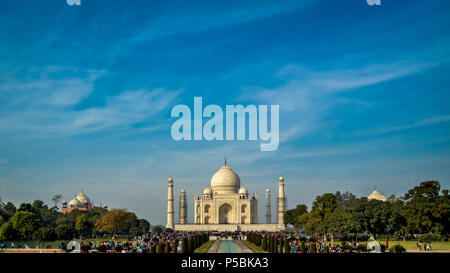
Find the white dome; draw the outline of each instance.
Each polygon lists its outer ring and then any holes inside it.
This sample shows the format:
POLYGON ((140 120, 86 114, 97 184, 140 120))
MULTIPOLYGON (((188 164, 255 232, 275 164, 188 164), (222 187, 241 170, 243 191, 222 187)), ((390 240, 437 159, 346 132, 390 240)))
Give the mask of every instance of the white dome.
POLYGON ((90 205, 91 203, 89 199, 84 193, 82 190, 77 196, 76 198, 83 204, 88 204, 90 205))
POLYGON ((372 200, 387 201, 387 198, 383 195, 380 193, 375 189, 368 197, 368 200, 372 200))
POLYGON ((210 187, 206 187, 203 192, 203 195, 211 195, 212 193, 212 189, 210 187))
POLYGON ((282 176, 280 176, 278 180, 280 181, 284 181, 284 177, 282 176))
POLYGON ((237 193, 240 187, 240 179, 238 175, 230 168, 226 165, 225 165, 215 173, 212 177, 211 182, 211 186, 213 191, 218 193, 219 194, 224 194, 237 193))
POLYGON ((246 187, 241 187, 239 191, 239 194, 248 194, 248 191, 246 187))
POLYGON ((76 198, 78 197, 74 197, 69 203, 69 207, 73 207, 77 208, 82 206, 82 203, 76 198))

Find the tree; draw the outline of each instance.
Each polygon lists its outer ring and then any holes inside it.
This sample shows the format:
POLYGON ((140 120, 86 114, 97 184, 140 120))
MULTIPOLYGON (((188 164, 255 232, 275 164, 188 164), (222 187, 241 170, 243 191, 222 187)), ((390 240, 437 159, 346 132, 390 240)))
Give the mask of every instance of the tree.
POLYGON ((5 241, 12 241, 16 240, 18 236, 17 232, 14 228, 12 222, 9 221, 5 223, 0 227, 0 240, 5 241))
POLYGON ((78 237, 78 233, 76 229, 71 226, 66 224, 61 224, 63 225, 58 225, 55 229, 57 236, 60 240, 70 240, 75 238, 78 237))
POLYGON ((60 194, 55 195, 52 199, 53 204, 54 202, 54 207, 52 208, 58 209, 58 206, 57 206, 59 202, 62 197, 62 195, 60 194))
POLYGON ((50 227, 46 228, 47 227, 44 227, 40 228, 33 233, 33 240, 40 242, 40 246, 41 245, 45 242, 52 242, 56 240, 57 238, 57 234, 54 228, 50 227))
POLYGON ((29 203, 23 203, 19 206, 18 211, 24 211, 33 212, 33 209, 31 204, 29 203))
POLYGON ((122 209, 113 209, 108 212, 102 217, 97 226, 100 231, 104 231, 110 233, 114 239, 115 233, 121 232, 130 231, 132 227, 136 226, 137 218, 134 213, 128 212, 122 209))
POLYGON ((83 214, 78 216, 75 225, 76 230, 77 228, 78 233, 82 235, 87 236, 92 232, 92 228, 93 228, 92 224, 88 219, 86 215, 87 214, 83 214))
POLYGON ((17 231, 18 239, 23 240, 28 240, 32 238, 32 234, 36 231, 35 230, 39 228, 39 223, 34 214, 28 211, 17 211, 9 220, 12 224, 14 229, 17 231))
POLYGON ((163 232, 164 229, 163 226, 159 225, 156 225, 152 227, 152 232, 156 233, 160 233, 163 232))
POLYGON ((9 202, 2 206, 2 210, 5 214, 2 215, 4 216, 6 215, 8 219, 14 214, 17 210, 14 204, 10 202, 9 202))
POLYGON ((140 231, 141 232, 145 234, 149 232, 150 228, 150 223, 145 219, 138 219, 137 224, 138 227, 140 231))
POLYGON ((426 233, 433 232, 445 234, 450 230, 448 228, 449 224, 448 220, 450 215, 450 203, 448 195, 448 190, 443 190, 443 195, 439 196, 440 188, 440 183, 437 181, 427 181, 419 183, 421 184, 409 190, 404 197, 406 203, 405 206, 405 210, 407 221, 407 228, 409 232, 420 233, 426 233))
POLYGON ((284 217, 285 223, 294 225, 294 227, 298 230, 300 226, 298 220, 300 215, 301 215, 307 212, 307 206, 303 204, 300 204, 296 206, 296 208, 289 210, 287 210, 284 217))

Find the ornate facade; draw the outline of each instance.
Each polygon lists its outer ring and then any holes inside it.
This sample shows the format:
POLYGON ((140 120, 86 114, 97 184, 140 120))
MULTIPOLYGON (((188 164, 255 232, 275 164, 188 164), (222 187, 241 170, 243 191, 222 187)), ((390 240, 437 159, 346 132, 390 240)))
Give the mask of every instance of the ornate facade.
POLYGON ((179 230, 227 230, 231 231, 238 230, 279 230, 284 228, 283 220, 285 207, 284 200, 284 178, 280 177, 283 181, 280 180, 279 188, 282 192, 279 193, 279 202, 283 202, 283 204, 278 204, 279 209, 278 214, 279 224, 272 224, 268 223, 264 225, 258 224, 258 196, 255 192, 251 197, 247 188, 242 186, 239 176, 225 162, 224 166, 219 169, 211 178, 211 185, 205 188, 201 195, 194 194, 194 224, 188 224, 186 214, 186 193, 184 189, 181 191, 180 202, 180 219, 179 224, 175 225, 173 219, 173 178, 169 178, 168 195, 167 228, 179 230))

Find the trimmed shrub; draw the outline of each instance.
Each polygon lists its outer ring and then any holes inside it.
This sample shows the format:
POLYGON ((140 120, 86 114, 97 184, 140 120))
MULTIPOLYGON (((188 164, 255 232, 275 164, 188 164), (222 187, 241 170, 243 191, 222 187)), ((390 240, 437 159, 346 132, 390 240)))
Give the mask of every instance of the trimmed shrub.
POLYGON ((305 242, 302 242, 300 246, 300 249, 301 253, 306 253, 307 251, 305 242))
POLYGON ((436 234, 428 233, 429 234, 424 234, 419 236, 419 242, 424 243, 429 243, 439 241, 441 241, 441 236, 436 234))
POLYGON ((399 244, 395 245, 390 249, 390 252, 395 253, 405 253, 406 251, 406 249, 402 246, 399 244))
POLYGON ((105 253, 107 250, 107 246, 103 244, 101 244, 97 247, 97 251, 101 253, 105 253))
POLYGON ((291 248, 289 242, 289 241, 286 237, 284 240, 284 253, 289 253, 291 252, 291 248))
POLYGON ((170 244, 168 240, 165 245, 165 253, 170 253, 171 248, 170 250, 170 244))
POLYGON ((188 248, 189 250, 188 243, 188 239, 185 237, 183 237, 182 240, 182 247, 181 252, 184 254, 188 253, 188 248))
POLYGON ((157 248, 157 253, 164 253, 164 244, 161 242, 159 242, 157 248))
POLYGON ((309 253, 317 253, 316 243, 314 242, 313 241, 310 245, 309 253))
POLYGON ((262 249, 266 251, 267 251, 267 247, 268 249, 267 244, 267 237, 265 234, 262 241, 262 249))

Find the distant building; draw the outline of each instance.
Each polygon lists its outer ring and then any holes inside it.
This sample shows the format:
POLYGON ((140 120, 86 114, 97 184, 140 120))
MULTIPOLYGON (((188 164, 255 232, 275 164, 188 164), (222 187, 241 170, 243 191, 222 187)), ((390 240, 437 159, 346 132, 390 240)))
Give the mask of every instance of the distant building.
POLYGON ((375 189, 374 190, 368 197, 367 196, 368 200, 372 200, 387 201, 387 198, 382 194, 375 189))
MULTIPOLYGON (((77 196, 76 196, 68 203, 64 200, 62 204, 62 212, 63 214, 71 212, 73 210, 78 210, 87 211, 94 208, 94 203, 90 201, 90 200, 82 190, 77 196)), ((106 209, 108 208, 106 204, 105 203, 102 207, 106 209)))

